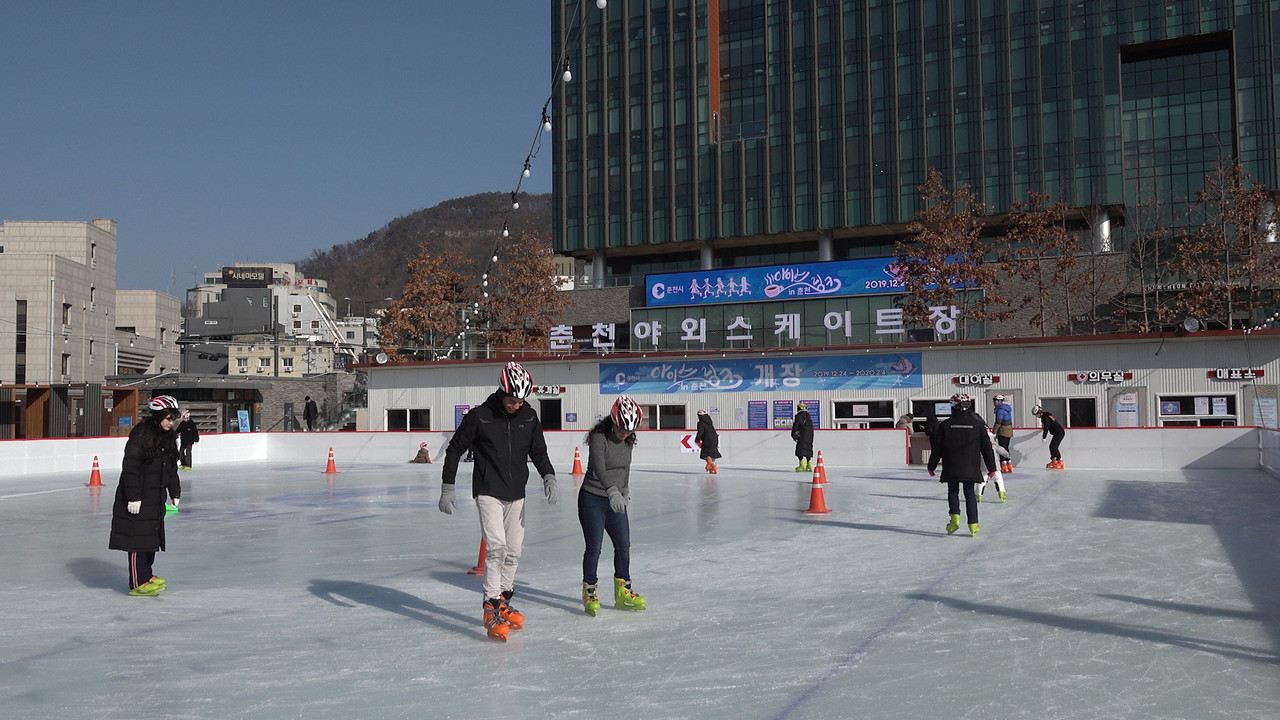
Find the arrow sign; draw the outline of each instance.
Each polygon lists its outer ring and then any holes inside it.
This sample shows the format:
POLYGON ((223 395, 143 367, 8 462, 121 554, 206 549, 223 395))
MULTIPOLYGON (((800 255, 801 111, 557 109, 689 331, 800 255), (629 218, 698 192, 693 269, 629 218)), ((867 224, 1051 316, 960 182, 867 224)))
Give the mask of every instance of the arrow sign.
POLYGON ((680 441, 680 452, 685 453, 695 453, 699 452, 699 449, 693 441, 694 435, 690 434, 685 434, 680 441))

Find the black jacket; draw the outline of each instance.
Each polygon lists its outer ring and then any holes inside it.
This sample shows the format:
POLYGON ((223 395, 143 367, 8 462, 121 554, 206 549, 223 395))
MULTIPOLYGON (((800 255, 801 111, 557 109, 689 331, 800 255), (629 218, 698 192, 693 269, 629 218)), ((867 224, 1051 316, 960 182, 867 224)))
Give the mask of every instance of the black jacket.
POLYGON ((181 446, 188 446, 193 444, 199 442, 199 433, 196 424, 192 421, 188 419, 179 423, 176 429, 180 439, 181 446))
POLYGON ((796 442, 795 456, 799 458, 811 458, 813 454, 813 446, 814 430, 811 417, 807 410, 802 410, 797 413, 793 421, 791 432, 791 436, 796 442))
POLYGON ((700 446, 700 459, 718 459, 722 457, 718 449, 718 434, 709 415, 699 415, 697 425, 695 440, 700 446))
POLYGON ((985 479, 980 467, 984 464, 988 473, 995 471, 996 467, 994 451, 986 425, 974 412, 957 412, 941 423, 931 440, 931 452, 928 464, 929 471, 934 473, 940 461, 944 465, 940 482, 980 483, 985 479))
POLYGON ((166 494, 172 498, 180 498, 181 490, 177 467, 178 454, 175 432, 165 433, 152 419, 146 419, 133 428, 126 443, 122 469, 113 506, 109 548, 133 552, 147 552, 165 549, 165 530, 164 525, 166 494), (127 513, 127 503, 131 501, 141 501, 141 511, 136 515, 127 513))
POLYGON ((1065 431, 1061 424, 1048 412, 1041 413, 1042 431, 1042 440, 1050 435, 1059 438, 1065 436, 1065 431))
POLYGON ((532 461, 540 476, 554 475, 541 425, 536 412, 526 403, 513 415, 508 415, 502 404, 502 392, 495 392, 482 404, 468 411, 446 449, 442 483, 455 484, 458 462, 468 448, 474 451, 472 486, 473 497, 484 495, 510 501, 524 498, 529 475, 528 460, 532 461))

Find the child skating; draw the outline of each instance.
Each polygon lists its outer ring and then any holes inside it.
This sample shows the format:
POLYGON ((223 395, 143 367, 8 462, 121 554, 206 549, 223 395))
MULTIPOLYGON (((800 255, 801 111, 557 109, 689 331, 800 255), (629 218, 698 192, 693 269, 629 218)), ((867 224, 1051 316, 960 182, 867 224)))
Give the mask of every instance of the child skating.
MULTIPOLYGON (((998 463, 1001 467, 994 472, 989 481, 995 483, 999 498, 1003 503, 1007 498, 1002 471, 1010 457, 1009 451, 997 443, 997 436, 989 429, 988 436, 993 445, 993 449, 1000 459, 998 463)), ((983 480, 975 488, 978 501, 982 501, 988 480, 983 480)))
POLYGON ((148 405, 149 416, 132 429, 125 445, 121 474, 113 506, 109 548, 126 551, 128 555, 129 596, 155 596, 168 585, 165 579, 154 575, 153 568, 156 552, 165 550, 165 500, 167 494, 175 509, 179 504, 181 489, 178 473, 179 452, 175 427, 181 415, 176 399, 170 396, 159 396, 151 399, 148 405))
POLYGON ((715 428, 709 413, 705 410, 698 410, 697 414, 698 418, 695 442, 700 447, 700 458, 705 460, 705 471, 712 474, 718 474, 718 469, 714 460, 722 457, 718 449, 718 433, 715 428))
POLYGON ((1037 405, 1033 409, 1033 414, 1040 418, 1042 425, 1042 441, 1047 437, 1052 436, 1049 446, 1050 462, 1045 466, 1049 469, 1065 469, 1060 450, 1061 443, 1065 435, 1065 431, 1062 426, 1050 412, 1044 410, 1037 405))

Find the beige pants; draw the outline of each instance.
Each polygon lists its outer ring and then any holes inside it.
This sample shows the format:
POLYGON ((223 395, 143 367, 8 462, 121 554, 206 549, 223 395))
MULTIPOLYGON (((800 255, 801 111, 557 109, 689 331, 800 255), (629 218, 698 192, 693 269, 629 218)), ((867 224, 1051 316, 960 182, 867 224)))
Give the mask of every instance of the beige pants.
POLYGON ((480 518, 482 537, 486 544, 485 567, 483 582, 484 599, 499 597, 502 592, 512 590, 514 586, 514 579, 522 549, 524 534, 524 499, 513 501, 505 501, 489 496, 482 495, 475 498, 480 518))

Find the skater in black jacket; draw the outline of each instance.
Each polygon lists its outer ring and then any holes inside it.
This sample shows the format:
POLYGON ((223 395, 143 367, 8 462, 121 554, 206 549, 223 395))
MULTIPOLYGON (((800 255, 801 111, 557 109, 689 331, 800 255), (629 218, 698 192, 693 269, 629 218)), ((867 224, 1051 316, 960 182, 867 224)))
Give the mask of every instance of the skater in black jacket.
POLYGON ((199 434, 197 426, 190 418, 190 410, 183 410, 180 423, 176 426, 176 431, 179 437, 179 470, 192 470, 192 453, 193 445, 199 441, 199 434))
POLYGON ((130 596, 155 596, 166 587, 166 581, 152 573, 156 551, 165 551, 165 500, 167 495, 176 509, 182 492, 177 470, 178 454, 175 426, 181 414, 176 400, 170 396, 157 396, 148 403, 149 416, 132 429, 125 446, 122 468, 113 506, 109 548, 126 551, 128 555, 130 596))
POLYGON ((1049 450, 1051 459, 1045 468, 1054 469, 1065 469, 1060 450, 1060 445, 1065 435, 1065 430, 1052 414, 1036 405, 1033 409, 1033 414, 1040 418, 1042 425, 1042 441, 1050 435, 1054 438, 1050 441, 1049 450))
POLYGON ((968 523, 972 535, 976 535, 980 529, 978 518, 978 503, 974 485, 983 482, 980 462, 986 465, 988 479, 994 478, 996 469, 995 454, 985 423, 975 412, 972 399, 967 394, 958 394, 951 397, 952 415, 940 424, 933 437, 928 469, 930 476, 934 476, 939 462, 943 464, 941 482, 947 483, 949 519, 946 529, 948 534, 954 533, 960 526, 959 495, 963 486, 968 523))
POLYGON ((439 506, 440 511, 450 515, 456 507, 455 483, 459 460, 468 449, 474 450, 472 493, 479 511, 482 535, 486 548, 483 581, 483 618, 489 637, 505 641, 510 629, 521 629, 525 617, 510 605, 524 534, 524 504, 529 476, 528 462, 532 461, 542 479, 544 495, 550 504, 555 504, 559 498, 555 473, 548 456, 547 447, 538 415, 526 402, 533 389, 531 374, 518 363, 510 361, 500 373, 500 387, 482 404, 467 412, 446 449, 439 506))
POLYGON ((695 442, 700 448, 700 458, 705 460, 705 471, 712 474, 718 474, 718 469, 714 460, 722 457, 718 449, 718 433, 715 428, 709 413, 705 410, 698 410, 697 415, 698 419, 695 442))
POLYGON ((812 459, 813 455, 814 428, 812 420, 804 403, 800 403, 797 408, 798 411, 794 417, 790 435, 796 444, 795 454, 798 459, 798 465, 795 472, 813 471, 812 459))

